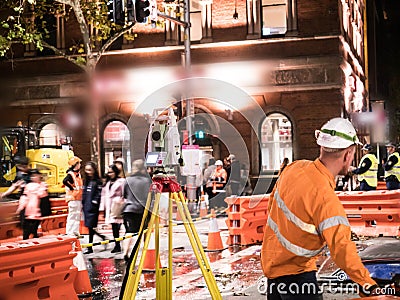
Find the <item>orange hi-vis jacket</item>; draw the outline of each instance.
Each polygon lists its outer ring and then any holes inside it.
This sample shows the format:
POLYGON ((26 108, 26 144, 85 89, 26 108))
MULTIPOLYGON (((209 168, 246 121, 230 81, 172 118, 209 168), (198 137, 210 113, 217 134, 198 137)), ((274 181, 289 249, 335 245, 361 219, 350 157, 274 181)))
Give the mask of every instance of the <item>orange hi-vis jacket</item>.
POLYGON ((68 174, 70 174, 73 179, 74 183, 72 186, 75 188, 72 190, 70 190, 67 186, 66 189, 66 202, 73 201, 77 201, 75 200, 81 201, 82 199, 83 185, 83 181, 79 173, 79 176, 73 171, 69 171, 68 174))
POLYGON ((317 270, 315 260, 326 244, 329 248, 331 256, 337 265, 355 282, 363 286, 367 284, 376 284, 361 261, 354 243, 351 239, 351 229, 343 207, 335 192, 335 181, 333 176, 320 160, 313 161, 303 160, 297 161, 286 167, 270 195, 268 210, 269 214, 267 224, 265 228, 261 254, 261 261, 264 274, 268 278, 275 278, 286 275, 292 275, 317 270))

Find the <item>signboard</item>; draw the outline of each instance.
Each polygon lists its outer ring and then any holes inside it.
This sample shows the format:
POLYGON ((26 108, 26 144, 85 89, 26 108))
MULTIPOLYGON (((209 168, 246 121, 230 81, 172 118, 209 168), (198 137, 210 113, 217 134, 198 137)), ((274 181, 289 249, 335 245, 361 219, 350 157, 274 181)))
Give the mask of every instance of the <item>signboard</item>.
POLYGON ((200 150, 198 145, 182 145, 182 155, 184 163, 184 165, 181 170, 183 175, 187 176, 192 175, 196 175, 196 176, 201 174, 200 159, 200 150))

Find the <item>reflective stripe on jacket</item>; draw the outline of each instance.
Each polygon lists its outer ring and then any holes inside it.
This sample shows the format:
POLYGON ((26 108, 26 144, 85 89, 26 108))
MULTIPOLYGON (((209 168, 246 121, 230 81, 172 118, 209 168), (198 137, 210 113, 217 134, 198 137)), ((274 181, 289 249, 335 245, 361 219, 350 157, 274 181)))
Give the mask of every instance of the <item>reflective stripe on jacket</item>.
POLYGON ((275 278, 286 275, 292 275, 317 270, 316 263, 317 256, 322 250, 324 246, 328 245, 332 257, 338 266, 346 272, 352 280, 360 284, 375 284, 368 271, 364 266, 359 258, 355 244, 351 239, 351 230, 343 207, 334 190, 335 186, 334 177, 324 165, 318 159, 314 161, 301 160, 289 165, 279 179, 270 195, 268 206, 269 217, 265 228, 261 256, 261 261, 264 274, 269 278, 275 278))
POLYGON ((83 181, 81 177, 82 176, 77 176, 75 172, 71 171, 69 171, 68 174, 70 174, 73 179, 74 183, 73 187, 75 188, 72 191, 70 188, 66 187, 66 201, 81 200, 82 200, 82 195, 83 181))
POLYGON ((397 157, 397 162, 390 170, 386 171, 385 172, 385 178, 390 176, 392 175, 396 176, 399 181, 400 181, 400 156, 398 152, 395 152, 390 155, 389 154, 388 161, 392 155, 397 157))
POLYGON ((361 167, 364 161, 364 160, 368 158, 371 162, 372 163, 370 168, 364 173, 358 175, 358 180, 360 181, 365 180, 368 185, 372 187, 377 187, 378 179, 377 181, 378 171, 378 161, 375 155, 369 153, 369 154, 364 155, 361 160, 359 166, 361 167))

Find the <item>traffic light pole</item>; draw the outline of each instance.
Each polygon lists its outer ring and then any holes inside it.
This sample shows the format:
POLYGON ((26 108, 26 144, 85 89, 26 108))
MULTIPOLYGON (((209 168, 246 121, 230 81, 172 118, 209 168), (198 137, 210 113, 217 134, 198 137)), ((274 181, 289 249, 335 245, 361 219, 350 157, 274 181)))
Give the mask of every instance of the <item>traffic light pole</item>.
MULTIPOLYGON (((184 50, 183 54, 184 58, 184 67, 186 72, 186 76, 190 78, 191 72, 191 48, 190 25, 190 0, 184 0, 184 20, 186 24, 184 28, 184 50)), ((193 140, 192 136, 193 132, 192 127, 192 119, 194 114, 193 103, 193 99, 191 99, 190 95, 186 95, 186 127, 188 131, 189 145, 193 145, 193 140)), ((187 196, 189 200, 195 200, 197 196, 196 193, 196 184, 195 186, 196 179, 196 175, 187 175, 187 196)), ((190 92, 190 87, 186 90, 190 92)))
MULTIPOLYGON (((182 62, 186 73, 186 77, 190 77, 191 73, 191 49, 190 26, 191 28, 190 19, 190 0, 184 0, 184 21, 164 14, 159 12, 156 14, 160 17, 171 21, 184 27, 184 48, 182 62)), ((193 134, 192 121, 194 113, 193 108, 193 99, 191 99, 190 95, 184 95, 183 99, 185 99, 186 105, 186 128, 188 132, 188 139, 189 145, 193 145, 193 141, 192 134, 193 134)), ((187 196, 189 200, 196 200, 196 184, 195 186, 196 176, 194 175, 187 175, 187 196)), ((186 92, 190 92, 190 88, 188 88, 186 92)))

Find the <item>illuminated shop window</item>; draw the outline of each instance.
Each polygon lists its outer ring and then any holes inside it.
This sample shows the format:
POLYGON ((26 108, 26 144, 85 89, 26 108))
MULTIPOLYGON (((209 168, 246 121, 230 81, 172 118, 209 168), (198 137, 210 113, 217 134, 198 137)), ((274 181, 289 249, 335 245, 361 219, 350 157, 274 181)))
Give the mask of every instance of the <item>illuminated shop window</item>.
POLYGON ((125 171, 129 173, 131 172, 131 157, 129 147, 126 146, 129 145, 130 135, 128 127, 124 123, 120 121, 111 121, 106 127, 104 131, 103 147, 104 147, 105 158, 104 165, 107 166, 111 165, 116 158, 121 157, 125 160, 125 171))
POLYGON ((281 164, 285 157, 289 158, 290 163, 292 160, 293 155, 292 134, 292 125, 290 120, 285 115, 278 113, 274 113, 267 116, 263 122, 261 128, 261 152, 262 172, 279 170, 281 164))

